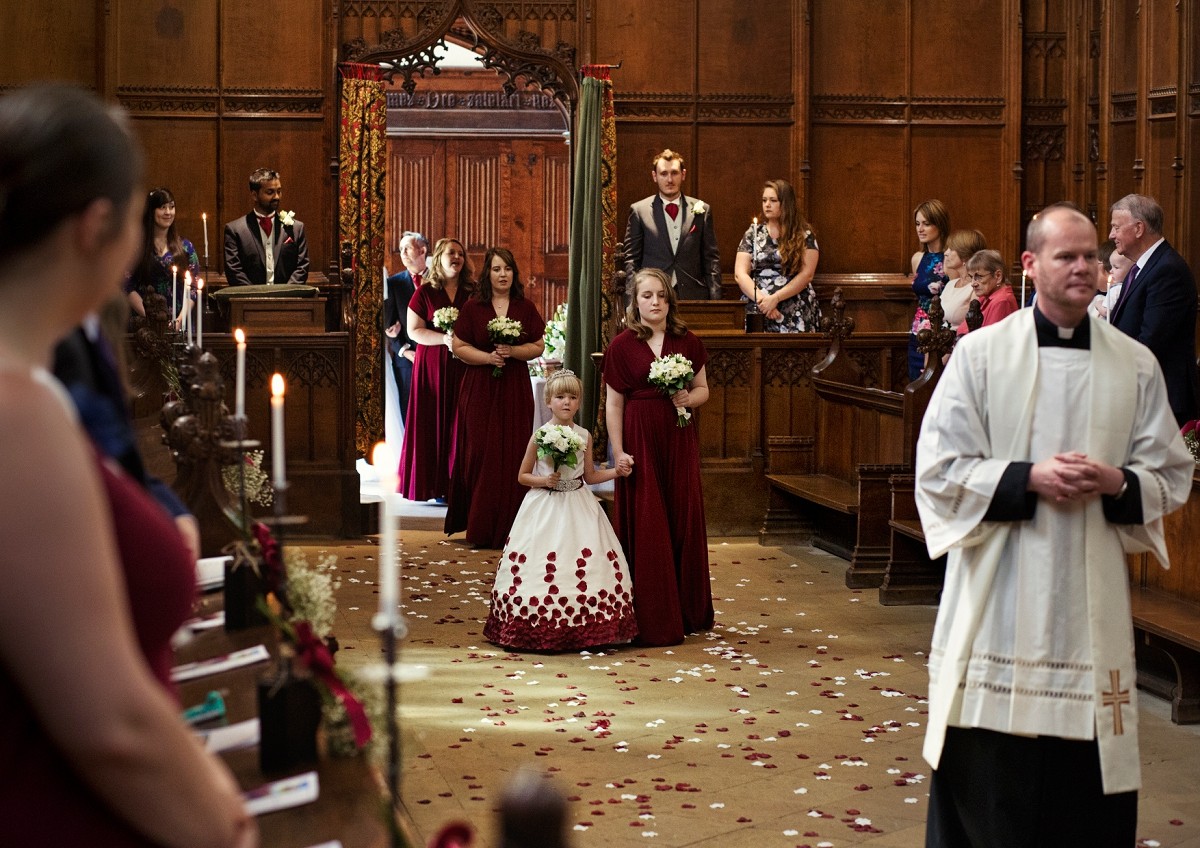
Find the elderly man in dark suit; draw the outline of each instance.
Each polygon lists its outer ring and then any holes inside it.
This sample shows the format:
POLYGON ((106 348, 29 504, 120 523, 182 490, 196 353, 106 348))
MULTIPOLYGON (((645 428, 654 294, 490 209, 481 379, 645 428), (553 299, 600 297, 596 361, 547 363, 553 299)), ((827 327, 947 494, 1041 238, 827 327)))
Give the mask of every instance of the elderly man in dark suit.
POLYGON ((721 274, 719 252, 714 231, 710 207, 703 201, 685 196, 681 189, 687 174, 682 156, 666 148, 652 162, 652 178, 659 190, 656 194, 632 204, 626 231, 624 249, 627 286, 636 271, 644 267, 658 268, 669 274, 678 299, 721 299, 721 274))
POLYGON ((427 270, 426 261, 428 241, 421 233, 406 231, 400 241, 400 253, 406 269, 387 278, 388 294, 384 303, 383 324, 385 334, 388 338, 388 350, 398 391, 399 409, 401 421, 406 424, 407 407, 410 393, 415 348, 407 334, 408 305, 427 270))
POLYGON ((249 214, 226 224, 224 232, 224 265, 226 279, 230 285, 306 284, 309 264, 303 223, 295 219, 294 212, 279 210, 282 193, 279 173, 270 169, 260 168, 250 175, 249 184, 253 209, 249 214))
POLYGON ((1153 198, 1131 193, 1112 205, 1110 236, 1116 244, 1115 250, 1134 264, 1125 279, 1118 299, 1109 316, 1110 323, 1147 346, 1156 356, 1164 375, 1171 409, 1180 425, 1197 417, 1200 392, 1197 382, 1195 331, 1197 292, 1194 278, 1186 261, 1163 237, 1163 209, 1153 198))

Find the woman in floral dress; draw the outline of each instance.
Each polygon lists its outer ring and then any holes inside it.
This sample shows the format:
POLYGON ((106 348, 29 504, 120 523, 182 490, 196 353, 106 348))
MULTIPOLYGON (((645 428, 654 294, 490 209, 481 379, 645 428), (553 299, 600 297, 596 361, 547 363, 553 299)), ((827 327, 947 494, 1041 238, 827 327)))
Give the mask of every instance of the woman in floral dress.
POLYGON ((769 180, 763 185, 762 196, 763 223, 754 223, 747 231, 738 247, 734 273, 749 315, 756 310, 763 314, 765 332, 817 332, 820 324, 820 307, 812 284, 819 258, 819 249, 811 226, 797 210, 794 188, 785 180, 769 180))
POLYGON ((944 254, 945 238, 950 232, 949 215, 943 203, 935 198, 922 202, 914 211, 914 221, 921 250, 914 253, 911 260, 912 274, 912 288, 917 297, 917 307, 911 327, 909 346, 909 379, 916 380, 925 368, 925 355, 917 350, 917 332, 929 327, 928 312, 933 295, 949 280, 944 270, 944 254))

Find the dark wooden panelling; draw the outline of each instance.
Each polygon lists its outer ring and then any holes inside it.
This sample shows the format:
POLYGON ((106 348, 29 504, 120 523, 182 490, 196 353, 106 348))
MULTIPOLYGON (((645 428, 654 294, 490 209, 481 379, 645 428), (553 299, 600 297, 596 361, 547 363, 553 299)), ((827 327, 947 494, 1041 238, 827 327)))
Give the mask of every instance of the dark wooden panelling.
POLYGON ((104 28, 99 5, 94 3, 82 3, 77 0, 38 0, 38 2, 6 2, 3 12, 4 49, 0 51, 0 88, 43 79, 70 80, 88 88, 98 88, 98 61, 100 41, 104 28))
POLYGON ((695 32, 695 0, 665 0, 648 4, 637 0, 610 0, 593 4, 597 61, 623 64, 614 78, 618 91, 624 92, 688 94, 694 92, 695 32))
POLYGON ((770 14, 763 14, 763 9, 744 0, 697 0, 699 18, 703 23, 701 30, 702 43, 698 68, 698 91, 705 93, 744 93, 760 95, 790 95, 792 79, 792 33, 789 24, 792 3, 800 0, 779 0, 770 4, 770 14))
MULTIPOLYGON (((906 92, 906 68, 908 61, 906 38, 909 11, 903 3, 880 3, 875 0, 844 0, 844 2, 822 3, 813 10, 812 90, 814 95, 856 95, 866 97, 894 97, 906 92)), ((932 72, 949 45, 934 43, 923 45, 923 53, 931 59, 929 63, 921 66, 938 78, 945 78, 945 74, 932 72)))
POLYGON ((297 3, 290 0, 257 0, 251 3, 222 2, 221 38, 222 85, 231 92, 276 95, 321 95, 327 78, 329 55, 325 48, 326 19, 323 14, 323 4, 315 2, 297 3))
POLYGON ((115 83, 120 91, 131 94, 216 94, 218 53, 212 48, 217 42, 217 14, 215 4, 144 2, 115 4, 118 44, 136 45, 136 49, 121 50, 117 58, 115 83))
POLYGON ((146 187, 166 186, 173 192, 176 202, 176 227, 180 235, 192 240, 203 264, 204 242, 202 213, 208 213, 210 267, 215 270, 221 266, 223 220, 219 219, 217 204, 216 164, 218 160, 217 151, 216 126, 214 122, 183 119, 136 118, 132 124, 146 152, 146 187))
POLYGON ((903 127, 884 125, 814 125, 811 145, 812 183, 809 212, 818 232, 821 251, 820 270, 829 273, 859 272, 870 269, 909 273, 909 258, 917 245, 911 222, 912 205, 908 201, 905 179, 898 179, 893 164, 905 159, 905 140, 903 127))

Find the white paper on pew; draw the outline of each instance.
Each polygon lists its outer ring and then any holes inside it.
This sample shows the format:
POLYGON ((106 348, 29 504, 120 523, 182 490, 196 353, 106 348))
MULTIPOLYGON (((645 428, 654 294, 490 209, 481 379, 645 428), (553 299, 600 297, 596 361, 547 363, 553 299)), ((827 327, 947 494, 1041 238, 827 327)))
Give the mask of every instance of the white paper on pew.
POLYGON ((338 840, 334 840, 325 842, 318 845, 309 846, 309 848, 343 848, 342 843, 338 840))
POLYGON ((198 737, 204 742, 205 747, 209 752, 216 753, 235 750, 257 746, 260 741, 260 723, 258 717, 230 725, 197 732, 198 737))
POLYGON ((184 622, 183 627, 193 632, 200 632, 224 626, 225 620, 225 613, 223 609, 214 613, 205 616, 193 618, 184 622))
POLYGON ((208 591, 224 586, 224 571, 226 563, 230 561, 232 557, 224 556, 200 558, 196 564, 197 586, 202 591, 208 591))
POLYGON ((264 645, 260 644, 251 648, 241 650, 228 654, 200 661, 179 665, 172 669, 171 678, 173 682, 182 682, 269 660, 270 656, 264 645))
POLYGON ((265 784, 243 794, 246 810, 254 816, 294 807, 313 802, 317 799, 319 792, 318 775, 314 770, 302 774, 265 784))

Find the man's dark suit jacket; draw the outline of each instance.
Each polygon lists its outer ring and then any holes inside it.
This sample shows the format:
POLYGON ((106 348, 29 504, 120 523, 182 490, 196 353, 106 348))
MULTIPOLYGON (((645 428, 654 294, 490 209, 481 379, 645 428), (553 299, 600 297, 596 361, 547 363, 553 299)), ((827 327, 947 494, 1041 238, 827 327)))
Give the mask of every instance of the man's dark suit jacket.
POLYGON ((1198 417, 1198 400, 1200 392, 1197 382, 1195 331, 1197 292, 1193 275, 1184 258, 1165 241, 1151 255, 1131 286, 1127 282, 1109 320, 1117 328, 1146 345, 1156 356, 1164 375, 1170 404, 1177 421, 1181 424, 1198 417))
POLYGON ((410 271, 406 270, 388 277, 388 296, 384 302, 382 322, 384 329, 400 322, 400 333, 396 338, 386 337, 390 359, 397 386, 401 419, 406 422, 407 407, 411 389, 413 363, 403 356, 402 352, 405 347, 414 347, 407 333, 408 304, 416 290, 410 271))
MULTIPOLYGON (((224 267, 228 285, 267 284, 263 234, 256 215, 252 212, 246 216, 227 223, 224 232, 224 267)), ((277 284, 306 284, 309 265, 303 222, 297 221, 290 225, 282 225, 277 213, 274 217, 274 278, 271 282, 277 284)))
POLYGON ((672 252, 663 200, 656 194, 632 204, 625 237, 626 302, 632 299, 631 281, 634 273, 644 267, 658 268, 676 277, 676 294, 679 299, 721 299, 721 276, 719 251, 714 232, 710 207, 706 203, 704 213, 695 216, 692 210, 698 199, 680 195, 682 222, 680 239, 676 250, 672 252))

